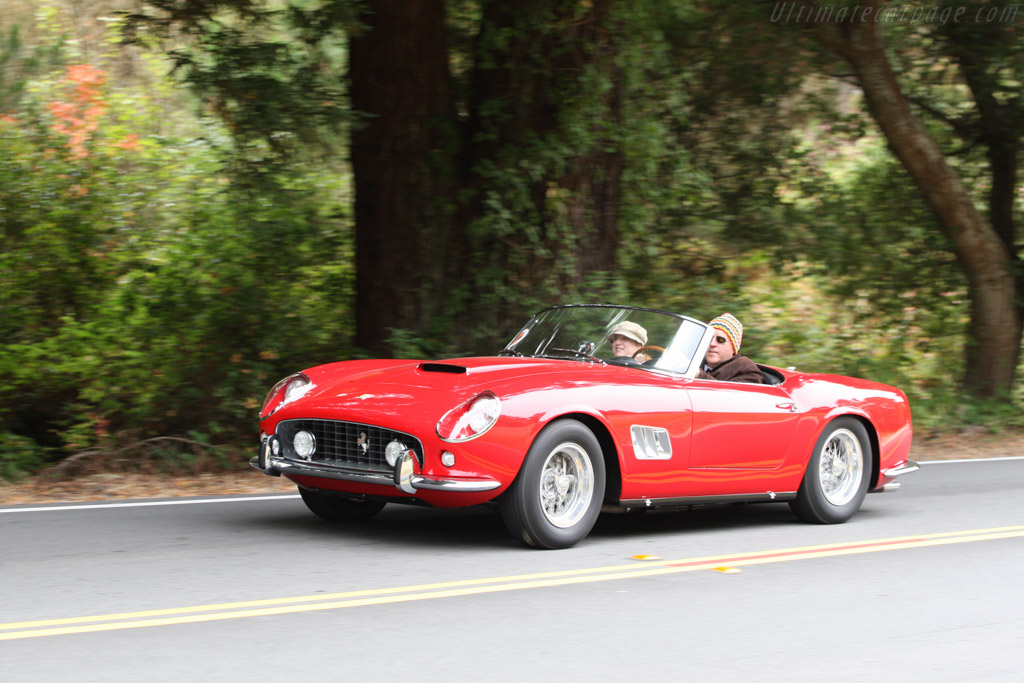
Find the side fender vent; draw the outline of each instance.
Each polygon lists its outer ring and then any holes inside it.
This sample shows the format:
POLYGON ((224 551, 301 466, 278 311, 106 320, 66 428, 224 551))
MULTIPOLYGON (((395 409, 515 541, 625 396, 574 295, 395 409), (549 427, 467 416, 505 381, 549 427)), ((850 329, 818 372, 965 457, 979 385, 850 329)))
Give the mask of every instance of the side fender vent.
POLYGON ((631 434, 635 457, 639 460, 669 460, 672 456, 672 445, 668 431, 662 428, 634 424, 631 428, 631 434))

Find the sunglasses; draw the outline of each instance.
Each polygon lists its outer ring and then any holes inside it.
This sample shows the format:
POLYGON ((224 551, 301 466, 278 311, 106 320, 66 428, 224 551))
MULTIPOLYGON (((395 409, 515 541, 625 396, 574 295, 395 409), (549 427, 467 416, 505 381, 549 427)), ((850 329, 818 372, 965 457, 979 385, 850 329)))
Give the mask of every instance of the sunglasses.
POLYGON ((717 336, 713 339, 719 344, 725 344, 727 340, 727 338, 723 336, 717 336))

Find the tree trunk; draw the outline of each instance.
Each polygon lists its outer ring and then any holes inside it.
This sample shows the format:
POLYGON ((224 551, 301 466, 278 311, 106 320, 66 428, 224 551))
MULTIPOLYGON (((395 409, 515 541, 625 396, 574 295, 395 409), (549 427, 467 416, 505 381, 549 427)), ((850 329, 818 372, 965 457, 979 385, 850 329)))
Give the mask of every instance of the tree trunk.
MULTIPOLYGON (((983 397, 1007 395, 1012 387, 1020 354, 1022 327, 1022 310, 1019 302, 1014 270, 1015 255, 991 222, 978 212, 966 187, 957 172, 950 167, 938 145, 912 111, 901 91, 884 51, 880 22, 854 21, 838 24, 810 24, 817 36, 825 46, 846 60, 853 68, 871 113, 893 149, 952 241, 956 255, 967 274, 971 308, 964 386, 971 395, 983 397)), ((866 3, 877 11, 877 0, 866 3)))
POLYGON ((506 277, 507 295, 497 309, 480 313, 496 317, 496 327, 519 324, 525 311, 515 310, 511 302, 542 298, 549 303, 563 302, 594 271, 615 272, 623 156, 611 141, 585 133, 574 138, 567 126, 580 125, 590 134, 606 125, 614 129, 621 116, 621 90, 613 62, 614 50, 608 25, 614 0, 498 0, 484 3, 471 89, 466 168, 488 168, 488 174, 472 174, 477 203, 472 212, 476 217, 495 210, 496 203, 527 229, 507 235, 492 231, 479 237, 470 267, 476 272, 499 272, 506 277), (589 69, 597 72, 611 84, 596 105, 585 85, 589 69), (583 100, 589 108, 586 113, 574 110, 583 100), (546 151, 557 146, 561 157, 546 151))
POLYGON ((352 37, 350 48, 350 91, 352 108, 364 119, 352 133, 351 154, 355 191, 356 253, 356 345, 378 355, 390 354, 391 328, 406 330, 417 336, 429 335, 430 322, 440 315, 448 295, 446 275, 453 267, 445 252, 453 238, 452 210, 457 137, 455 133, 455 108, 447 54, 444 0, 418 0, 411 2, 368 0, 364 29, 352 37))

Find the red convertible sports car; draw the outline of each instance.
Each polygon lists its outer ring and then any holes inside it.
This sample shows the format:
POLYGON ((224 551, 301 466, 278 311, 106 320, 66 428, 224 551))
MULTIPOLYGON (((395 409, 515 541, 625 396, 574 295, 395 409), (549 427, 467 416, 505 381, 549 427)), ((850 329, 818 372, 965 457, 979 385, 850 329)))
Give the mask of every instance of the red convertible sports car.
POLYGON ((714 333, 709 325, 692 318, 648 309, 607 305, 574 305, 546 309, 535 315, 497 356, 460 358, 431 362, 400 360, 356 360, 320 365, 283 379, 270 392, 261 410, 261 448, 251 464, 265 473, 292 479, 312 513, 332 521, 369 519, 389 502, 453 507, 495 502, 512 536, 538 548, 568 548, 587 536, 601 511, 786 500, 798 517, 813 523, 843 523, 858 510, 866 493, 896 488, 895 478, 918 468, 908 457, 913 434, 907 396, 896 388, 865 380, 760 366, 765 384, 737 383, 698 378, 699 367, 714 333), (616 356, 609 338, 623 324, 644 329, 647 343, 632 356, 616 356))

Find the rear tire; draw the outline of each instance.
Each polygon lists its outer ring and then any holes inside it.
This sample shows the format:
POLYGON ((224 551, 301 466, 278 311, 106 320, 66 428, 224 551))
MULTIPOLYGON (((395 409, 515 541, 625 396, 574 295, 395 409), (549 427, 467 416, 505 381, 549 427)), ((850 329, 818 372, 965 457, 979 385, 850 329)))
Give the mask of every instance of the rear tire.
POLYGON ((340 522, 359 521, 369 519, 381 511, 386 504, 380 501, 364 499, 354 499, 341 494, 303 488, 299 486, 299 492, 303 501, 312 512, 323 519, 334 522, 340 522))
POLYGON ((529 450, 517 478, 499 502, 500 510, 505 525, 513 536, 530 546, 547 549, 568 548, 578 543, 590 532, 599 515, 605 488, 605 466, 599 442, 588 428, 576 420, 564 419, 548 425, 539 435, 529 450))
POLYGON ((789 502, 790 507, 799 518, 809 523, 832 524, 845 522, 860 508, 866 494, 873 457, 867 430, 859 420, 851 417, 841 417, 828 424, 816 444, 796 499, 789 502))

